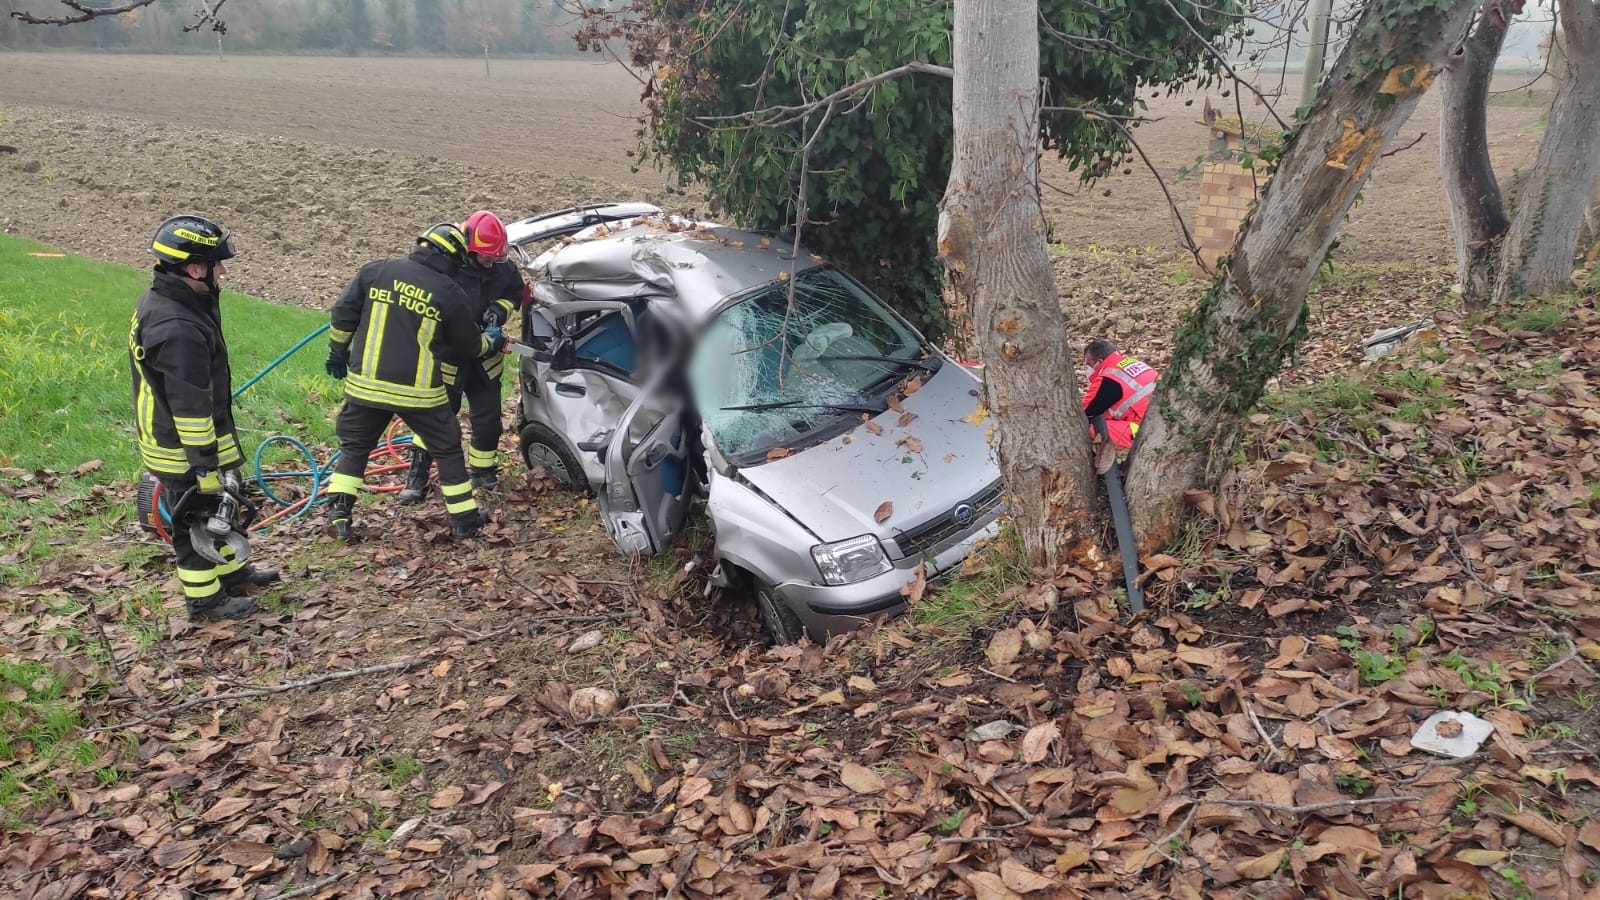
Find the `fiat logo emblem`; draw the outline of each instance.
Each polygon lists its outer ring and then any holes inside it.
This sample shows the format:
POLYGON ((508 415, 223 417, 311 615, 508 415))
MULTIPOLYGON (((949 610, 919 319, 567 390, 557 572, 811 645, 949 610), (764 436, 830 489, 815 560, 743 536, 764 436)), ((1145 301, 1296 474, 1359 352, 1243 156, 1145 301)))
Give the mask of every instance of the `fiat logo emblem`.
POLYGON ((974 521, 976 513, 974 508, 969 504, 964 503, 956 506, 953 511, 952 515, 954 523, 960 526, 965 526, 970 524, 974 521))

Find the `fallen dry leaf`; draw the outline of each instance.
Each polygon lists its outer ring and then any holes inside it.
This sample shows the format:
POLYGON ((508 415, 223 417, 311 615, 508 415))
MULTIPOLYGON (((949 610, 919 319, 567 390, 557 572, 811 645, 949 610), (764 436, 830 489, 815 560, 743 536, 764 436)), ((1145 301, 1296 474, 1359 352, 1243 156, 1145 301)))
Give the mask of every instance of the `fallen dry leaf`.
POLYGON ((1091 858, 1091 850, 1087 845, 1080 842, 1068 842, 1058 855, 1055 861, 1056 868, 1060 871, 1064 872, 1088 863, 1091 858))
POLYGON ((1500 850, 1500 851, 1477 848, 1469 848, 1456 852, 1455 858, 1472 866, 1487 867, 1499 865, 1509 856, 1509 851, 1500 850))
POLYGON ((1023 761, 1030 764, 1041 762, 1049 755, 1051 745, 1060 735, 1060 728, 1053 720, 1034 726, 1025 734, 1021 744, 1023 761))
POLYGON ((992 666, 1004 665, 1016 659, 1020 653, 1022 646, 1022 637, 1019 629, 1007 628, 997 632, 992 636, 986 649, 986 658, 992 666))
POLYGON ((465 789, 458 785, 452 785, 444 788, 434 794, 428 802, 429 807, 435 809, 443 809, 452 807, 459 803, 465 794, 465 789))
POLYGON ((1011 856, 1001 862, 1000 873, 1003 883, 1012 890, 1022 894, 1038 891, 1050 890, 1058 886, 1055 881, 1033 871, 1011 856))
POLYGON ((875 510, 873 516, 875 522, 881 523, 889 519, 893 513, 893 505, 891 501, 883 501, 875 510))
POLYGON ((1288 857, 1288 850, 1281 848, 1259 856, 1242 860, 1236 863, 1234 867, 1238 875, 1242 878, 1253 880, 1262 880, 1273 876, 1288 857))
POLYGON ((1136 762, 1132 764, 1126 775, 1134 785, 1121 787, 1112 792, 1109 804, 1116 809, 1131 816, 1141 816, 1152 807, 1159 794, 1159 786, 1145 771, 1142 765, 1136 762))
POLYGON ((841 765, 840 776, 841 782, 857 794, 873 794, 881 791, 885 788, 885 783, 881 776, 871 769, 852 762, 846 762, 841 765))
POLYGON ((1000 875, 990 872, 973 872, 965 876, 968 885, 973 889, 976 900, 1022 900, 1021 895, 1008 888, 1000 875))

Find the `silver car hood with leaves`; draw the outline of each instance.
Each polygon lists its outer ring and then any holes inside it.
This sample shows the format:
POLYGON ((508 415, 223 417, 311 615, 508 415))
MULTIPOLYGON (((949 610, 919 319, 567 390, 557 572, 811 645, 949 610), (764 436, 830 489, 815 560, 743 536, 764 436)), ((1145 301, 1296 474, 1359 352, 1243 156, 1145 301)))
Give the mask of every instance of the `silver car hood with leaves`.
POLYGON ((1000 479, 997 460, 987 441, 988 419, 979 419, 980 385, 966 368, 947 360, 923 387, 901 401, 902 412, 891 409, 871 419, 882 429, 876 435, 864 422, 843 435, 776 460, 740 470, 740 474, 826 543, 871 533, 885 541, 944 516, 1000 479), (888 516, 879 523, 876 516, 887 502, 888 516), (916 414, 905 426, 898 424, 908 414, 916 414))

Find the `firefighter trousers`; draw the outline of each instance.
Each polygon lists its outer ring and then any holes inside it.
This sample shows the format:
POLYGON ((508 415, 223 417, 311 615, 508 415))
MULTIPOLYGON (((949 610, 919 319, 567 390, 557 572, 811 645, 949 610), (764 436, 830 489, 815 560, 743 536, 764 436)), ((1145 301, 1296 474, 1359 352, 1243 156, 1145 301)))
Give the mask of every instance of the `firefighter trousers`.
POLYGON ((441 489, 448 513, 453 517, 469 515, 477 510, 463 453, 459 424, 448 405, 422 409, 393 410, 371 406, 346 398, 335 426, 340 442, 340 454, 330 480, 328 494, 356 495, 362 484, 370 453, 375 449, 393 418, 398 416, 420 441, 425 441, 438 463, 441 489))
POLYGON ((472 471, 497 468, 497 454, 499 442, 503 433, 501 384, 498 378, 491 378, 481 364, 475 363, 461 367, 455 384, 447 387, 452 412, 459 414, 464 398, 468 408, 471 434, 467 451, 467 462, 472 471))
MULTIPOLYGON (((191 527, 195 522, 204 520, 216 507, 216 499, 196 495, 180 515, 174 515, 170 527, 171 542, 175 553, 177 572, 187 607, 192 611, 210 608, 220 603, 225 596, 221 579, 243 568, 241 562, 216 563, 200 554, 191 541, 191 527)), ((167 511, 175 511, 183 498, 197 484, 192 477, 175 478, 167 475, 156 474, 161 483, 161 502, 167 511)), ((218 552, 227 557, 233 549, 223 542, 213 542, 218 552)))

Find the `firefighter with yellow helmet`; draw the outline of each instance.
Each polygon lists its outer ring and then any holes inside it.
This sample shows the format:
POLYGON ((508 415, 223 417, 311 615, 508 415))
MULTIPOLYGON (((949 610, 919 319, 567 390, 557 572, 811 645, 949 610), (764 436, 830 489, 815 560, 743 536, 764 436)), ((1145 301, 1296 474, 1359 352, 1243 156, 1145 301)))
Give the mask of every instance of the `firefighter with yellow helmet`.
POLYGON ((393 418, 397 415, 436 456, 452 537, 463 540, 474 535, 487 520, 476 505, 463 451, 459 424, 449 405, 447 385, 454 382, 459 368, 502 350, 506 339, 497 327, 480 332, 465 295, 453 278, 467 258, 467 238, 455 224, 441 223, 424 231, 409 257, 375 261, 362 268, 331 309, 330 350, 326 365, 329 375, 345 379, 345 399, 336 424, 341 450, 328 486, 328 522, 340 538, 350 538, 355 503, 369 458, 393 418))
MULTIPOLYGON (((481 210, 470 215, 460 226, 467 239, 467 260, 454 275, 456 283, 465 291, 472 317, 484 329, 502 329, 528 296, 528 289, 515 263, 508 259, 508 233, 503 223, 492 211, 481 210)), ((452 411, 459 414, 464 398, 469 411, 470 437, 465 448, 474 489, 493 490, 499 485, 498 444, 503 433, 501 376, 504 356, 497 352, 462 366, 454 383, 448 389, 452 411)), ((431 457, 423 441, 414 441, 407 482, 397 498, 401 504, 421 502, 427 492, 431 457)))
POLYGON ((249 588, 278 581, 278 572, 244 564, 248 546, 230 533, 236 523, 224 521, 218 530, 205 529, 225 504, 225 495, 239 496, 238 470, 243 461, 232 412, 231 370, 221 322, 220 282, 235 251, 229 230, 196 213, 171 216, 159 225, 148 249, 157 260, 151 285, 140 297, 130 326, 129 346, 138 449, 144 466, 160 481, 162 504, 171 514, 171 538, 188 616, 193 620, 245 617, 257 608, 256 601, 242 594, 249 588))

